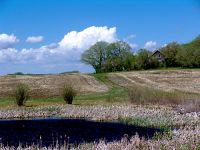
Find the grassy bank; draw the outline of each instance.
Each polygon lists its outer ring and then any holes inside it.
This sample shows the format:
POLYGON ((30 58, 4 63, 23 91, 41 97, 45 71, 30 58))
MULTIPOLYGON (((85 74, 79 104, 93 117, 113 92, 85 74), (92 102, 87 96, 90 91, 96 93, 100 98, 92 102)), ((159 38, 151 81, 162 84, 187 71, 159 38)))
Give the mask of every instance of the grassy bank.
MULTIPOLYGON (((73 104, 78 105, 88 105, 101 104, 120 103, 124 103, 128 102, 128 93, 127 89, 116 87, 112 87, 108 92, 96 93, 81 95, 76 96, 73 102, 73 104)), ((38 98, 34 99, 32 98, 26 102, 26 105, 27 107, 45 105, 50 105, 65 104, 63 98, 38 98)), ((16 100, 13 98, 3 98, 1 99, 0 100, 0 106, 1 108, 6 107, 17 107, 17 106, 14 101, 16 100)))

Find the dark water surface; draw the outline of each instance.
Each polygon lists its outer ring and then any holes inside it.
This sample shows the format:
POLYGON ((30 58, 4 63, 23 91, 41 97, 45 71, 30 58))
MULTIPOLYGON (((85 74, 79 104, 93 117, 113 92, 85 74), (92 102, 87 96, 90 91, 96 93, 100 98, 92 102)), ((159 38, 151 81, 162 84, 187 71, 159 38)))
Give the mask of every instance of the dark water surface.
POLYGON ((155 132, 161 132, 161 130, 157 129, 140 127, 136 126, 126 125, 121 123, 105 122, 98 122, 81 119, 36 119, 32 120, 0 120, 0 142, 6 145, 13 146, 18 146, 20 142, 22 146, 23 145, 32 145, 33 143, 38 144, 42 146, 48 146, 53 145, 57 142, 60 144, 67 142, 71 144, 80 144, 84 142, 88 143, 89 142, 100 141, 98 140, 103 139, 108 142, 116 140, 119 140, 125 136, 123 135, 130 136, 135 135, 136 131, 141 137, 151 138, 155 132))

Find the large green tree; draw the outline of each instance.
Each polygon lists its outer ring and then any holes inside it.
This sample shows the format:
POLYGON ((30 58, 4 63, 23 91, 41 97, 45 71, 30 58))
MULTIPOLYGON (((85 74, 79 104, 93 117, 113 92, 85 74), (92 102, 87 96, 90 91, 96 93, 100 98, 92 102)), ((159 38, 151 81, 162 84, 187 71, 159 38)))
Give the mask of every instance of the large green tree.
POLYGON ((123 71, 127 70, 131 70, 132 65, 134 57, 131 51, 131 47, 128 43, 120 41, 116 41, 118 42, 111 43, 109 44, 105 42, 98 42, 92 46, 82 54, 81 60, 85 63, 91 65, 95 69, 96 73, 103 72, 123 71))
POLYGON ((112 43, 108 45, 107 50, 106 70, 107 71, 126 71, 131 70, 132 63, 133 57, 133 55, 131 51, 132 48, 131 47, 128 43, 122 41, 119 41, 112 43))
POLYGON ((108 45, 108 44, 109 43, 101 41, 103 42, 98 42, 92 46, 82 54, 81 58, 82 62, 83 62, 90 65, 95 69, 96 73, 98 73, 102 72, 102 67, 106 60, 106 49, 108 45))

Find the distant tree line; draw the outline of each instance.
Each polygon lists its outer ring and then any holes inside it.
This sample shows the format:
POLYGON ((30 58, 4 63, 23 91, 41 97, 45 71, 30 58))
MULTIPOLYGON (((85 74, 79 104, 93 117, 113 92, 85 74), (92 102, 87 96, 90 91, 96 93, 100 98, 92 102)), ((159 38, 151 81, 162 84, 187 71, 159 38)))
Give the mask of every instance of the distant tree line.
POLYGON ((95 69, 96 73, 107 72, 122 71, 139 70, 143 70, 156 68, 169 67, 179 67, 196 68, 200 68, 200 36, 199 36, 191 42, 187 44, 180 44, 176 42, 169 43, 165 46, 158 49, 164 59, 161 61, 154 57, 153 52, 146 49, 141 49, 136 52, 138 53, 133 53, 131 46, 127 43, 122 41, 118 41, 113 43, 102 42, 98 42, 92 46, 82 54, 81 60, 85 63, 91 65, 95 69))

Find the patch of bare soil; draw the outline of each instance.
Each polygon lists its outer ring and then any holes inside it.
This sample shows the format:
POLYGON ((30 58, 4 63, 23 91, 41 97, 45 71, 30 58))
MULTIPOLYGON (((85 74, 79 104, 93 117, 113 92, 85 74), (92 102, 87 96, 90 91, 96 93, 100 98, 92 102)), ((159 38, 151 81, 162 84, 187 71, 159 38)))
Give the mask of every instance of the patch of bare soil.
POLYGON ((200 93, 200 71, 188 71, 178 70, 174 70, 172 71, 139 71, 129 72, 117 73, 113 73, 109 74, 109 79, 119 85, 124 86, 132 86, 133 84, 137 84, 150 87, 167 91, 178 90, 186 92, 199 93, 200 93))
POLYGON ((13 95, 13 90, 15 87, 17 83, 22 82, 28 84, 31 90, 30 92, 31 96, 36 97, 55 97, 60 95, 60 90, 66 82, 67 83, 71 83, 74 87, 75 89, 79 91, 80 94, 96 92, 104 92, 108 90, 107 86, 99 82, 93 77, 89 75, 81 74, 70 74, 66 75, 54 75, 34 76, 1 76, 0 79, 0 97, 8 97, 12 95, 13 95))

